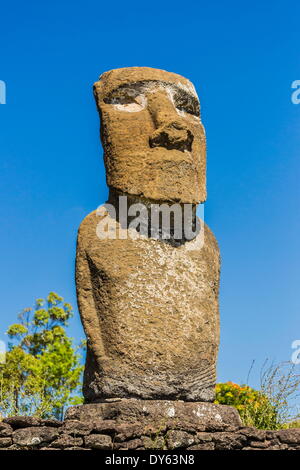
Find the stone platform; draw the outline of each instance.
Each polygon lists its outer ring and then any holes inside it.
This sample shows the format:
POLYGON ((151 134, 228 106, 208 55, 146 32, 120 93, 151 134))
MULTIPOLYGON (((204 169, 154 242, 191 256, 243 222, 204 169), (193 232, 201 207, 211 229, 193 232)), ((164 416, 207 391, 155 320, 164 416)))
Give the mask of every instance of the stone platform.
POLYGON ((178 426, 195 431, 202 431, 208 428, 216 430, 232 427, 241 426, 240 418, 236 409, 232 407, 203 402, 191 402, 164 400, 115 399, 113 399, 98 403, 88 404, 71 407, 66 412, 65 420, 75 420, 86 423, 102 423, 105 427, 105 423, 109 421, 117 425, 125 424, 139 426, 141 432, 145 429, 153 428, 154 432, 159 429, 178 428, 178 426))
POLYGON ((124 450, 251 450, 300 450, 300 429, 287 429, 276 431, 261 430, 242 426, 237 412, 233 407, 200 402, 183 402, 179 401, 122 399, 118 401, 108 401, 101 403, 75 406, 68 409, 64 421, 36 419, 38 418, 17 416, 0 420, 0 450, 109 450, 113 451, 124 450))

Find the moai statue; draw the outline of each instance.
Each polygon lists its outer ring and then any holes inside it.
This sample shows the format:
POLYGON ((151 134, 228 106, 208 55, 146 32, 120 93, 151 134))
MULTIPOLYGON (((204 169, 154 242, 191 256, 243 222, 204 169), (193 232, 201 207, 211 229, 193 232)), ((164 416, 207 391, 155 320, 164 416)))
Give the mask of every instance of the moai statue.
POLYGON ((219 342, 219 322, 218 299, 220 263, 217 243, 212 233, 204 223, 200 224, 195 214, 195 207, 206 200, 206 153, 205 132, 200 117, 199 99, 192 83, 180 75, 146 67, 131 67, 105 72, 93 87, 101 122, 101 133, 109 194, 108 204, 116 208, 115 216, 105 209, 93 212, 85 218, 79 229, 77 247, 76 276, 78 304, 88 343, 84 382, 85 403, 99 402, 114 398, 132 398, 156 400, 213 401, 215 393, 216 362, 219 342), (137 204, 146 206, 146 220, 152 205, 192 207, 192 224, 201 228, 191 237, 170 235, 169 239, 163 237, 160 229, 146 232, 137 238, 130 236, 135 231, 120 219, 124 216, 117 203, 126 199, 128 213, 137 204), (116 229, 116 236, 103 237, 99 230, 99 222, 103 221, 116 229))

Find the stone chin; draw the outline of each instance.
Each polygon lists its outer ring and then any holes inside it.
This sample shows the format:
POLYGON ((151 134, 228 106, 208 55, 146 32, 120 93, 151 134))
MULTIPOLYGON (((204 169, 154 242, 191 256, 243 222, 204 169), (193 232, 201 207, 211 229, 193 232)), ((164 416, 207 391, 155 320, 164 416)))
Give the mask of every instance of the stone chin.
POLYGON ((192 152, 175 150, 168 150, 162 147, 158 147, 142 151, 136 151, 129 154, 120 154, 114 159, 104 156, 107 163, 107 183, 110 188, 121 192, 140 197, 160 201, 196 204, 206 201, 205 175, 205 166, 201 165, 199 159, 196 160, 192 152), (113 165, 113 171, 110 171, 110 165, 113 165))

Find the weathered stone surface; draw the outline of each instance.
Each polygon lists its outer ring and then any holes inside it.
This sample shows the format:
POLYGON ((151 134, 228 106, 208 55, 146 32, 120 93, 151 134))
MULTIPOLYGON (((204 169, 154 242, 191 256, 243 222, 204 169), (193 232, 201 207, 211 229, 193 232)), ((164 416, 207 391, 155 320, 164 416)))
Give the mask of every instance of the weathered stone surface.
POLYGON ((217 432, 213 434, 213 440, 215 444, 215 449, 218 450, 229 450, 238 449, 242 448, 245 443, 247 442, 247 438, 245 436, 237 434, 225 432, 217 432))
MULTIPOLYGON (((278 444, 274 445, 269 446, 267 449, 263 449, 265 450, 293 450, 293 448, 288 446, 287 444, 283 444, 279 445, 280 444, 276 445, 278 444)), ((258 450, 257 448, 256 450, 258 450)))
POLYGON ((91 434, 93 435, 85 436, 84 438, 85 446, 93 449, 106 450, 112 449, 112 440, 110 436, 98 434, 91 434))
POLYGON ((207 428, 215 426, 222 430, 226 430, 230 426, 241 426, 241 421, 237 410, 233 407, 202 402, 193 402, 158 400, 147 400, 123 399, 115 402, 100 403, 81 405, 71 407, 67 410, 66 417, 66 422, 69 420, 78 420, 86 423, 90 423, 108 420, 109 425, 112 429, 112 419, 115 423, 115 431, 125 435, 125 438, 132 438, 139 433, 155 433, 159 430, 175 429, 176 427, 185 428, 195 431, 203 431, 207 428))
MULTIPOLYGON (((243 427, 239 429, 239 433, 240 433, 244 435, 252 440, 264 441, 266 439, 267 435, 267 431, 258 429, 251 427, 243 427)), ((273 435, 270 436, 273 437, 273 435)))
MULTIPOLYGON (((175 416, 165 419, 165 407, 159 415, 158 409, 162 407, 162 401, 151 409, 147 408, 143 410, 136 405, 125 407, 127 401, 132 404, 133 400, 121 400, 100 405, 106 405, 96 412, 100 404, 78 407, 72 407, 69 413, 69 418, 58 427, 45 426, 42 419, 39 426, 29 427, 15 430, 12 437, 0 437, 0 451, 19 450, 103 450, 162 450, 169 451, 185 450, 189 451, 206 450, 244 450, 248 451, 275 450, 300 450, 300 436, 299 429, 289 429, 273 431, 266 431, 240 425, 234 414, 231 407, 215 405, 204 403, 206 410, 203 417, 210 415, 209 425, 201 425, 202 416, 197 416, 192 425, 190 413, 198 403, 184 403, 182 410, 187 412, 186 418, 175 406, 175 416), (219 421, 218 414, 222 416, 223 427, 226 431, 215 431, 212 420, 219 421), (226 427, 226 421, 230 421, 232 425, 226 427), (115 419, 105 419, 104 416, 111 418, 113 414, 115 419), (153 420, 153 409, 157 411, 153 420), (81 420, 74 420, 75 414, 81 420), (123 407, 115 406, 121 402, 123 407), (181 417, 178 421, 176 415, 181 417), (201 428, 206 430, 196 431, 201 428)), ((0 427, 6 431, 11 432, 8 424, 0 422, 0 427)), ((205 417, 204 422, 208 423, 205 417)))
MULTIPOLYGON (((130 229, 122 223, 118 210, 115 216, 93 212, 85 218, 79 229, 77 246, 76 279, 78 304, 88 343, 84 385, 84 395, 87 403, 115 397, 151 399, 181 399, 189 401, 214 401, 215 370, 219 339, 218 296, 220 261, 217 243, 209 228, 203 223, 199 234, 189 241, 183 235, 175 244, 149 235, 132 240, 130 229), (108 224, 116 224, 118 239, 99 239, 98 224, 104 218, 108 224)), ((155 69, 133 67, 104 73, 94 87, 97 104, 101 118, 101 130, 108 185, 110 189, 109 201, 115 208, 120 195, 126 198, 130 208, 137 203, 143 203, 148 209, 154 204, 166 203, 169 208, 175 203, 192 205, 195 213, 196 204, 205 200, 205 135, 199 112, 199 101, 191 83, 179 75, 155 69)))
POLYGON ((282 443, 293 444, 299 444, 300 438, 300 430, 299 428, 295 428, 293 429, 287 429, 281 430, 277 432, 277 436, 282 443))
POLYGON ((201 233, 195 239, 177 248, 154 239, 124 240, 99 240, 96 231, 98 220, 96 213, 92 213, 82 222, 78 236, 77 261, 77 287, 79 306, 89 341, 85 374, 84 395, 88 402, 107 397, 139 397, 145 399, 171 398, 192 401, 213 401, 215 393, 215 366, 219 337, 218 293, 219 277, 219 253, 214 236, 205 225, 204 244, 201 248, 201 233), (97 285, 96 298, 93 292, 97 285))
POLYGON ((271 442, 267 441, 250 441, 249 445, 254 448, 261 449, 265 449, 271 445, 271 442))
POLYGON ((39 426, 43 423, 41 419, 29 416, 13 416, 15 417, 10 417, 3 419, 3 423, 7 423, 8 424, 14 429, 30 427, 35 426, 39 426))
MULTIPOLYGON (((1 446, 0 451, 11 451, 9 450, 18 451, 27 450, 27 449, 14 444, 12 445, 7 446, 9 447, 2 447, 1 446)), ((27 448, 31 450, 33 448, 27 448)))
POLYGON ((143 426, 138 423, 134 423, 132 424, 121 424, 115 429, 116 433, 114 436, 114 441, 117 442, 121 442, 138 437, 142 434, 146 434, 148 430, 150 435, 152 431, 152 427, 150 431, 149 426, 145 425, 143 426))
MULTIPOLYGON (((273 430, 267 430, 266 433, 266 438, 269 440, 276 439, 277 437, 277 431, 273 430)), ((256 429, 254 428, 249 428, 252 429, 256 429)))
POLYGON ((12 443, 12 439, 8 437, 1 437, 0 440, 0 448, 2 448, 10 446, 12 443))
POLYGON ((203 432, 199 432, 196 434, 196 438, 197 442, 201 443, 208 442, 212 441, 212 437, 211 433, 203 432))
POLYGON ((19 429, 13 432, 13 443, 19 446, 25 447, 38 446, 44 443, 50 442, 57 438, 59 434, 58 429, 53 427, 27 427, 29 428, 19 429))
POLYGON ((75 447, 83 445, 83 441, 82 437, 74 437, 68 434, 63 434, 65 435, 61 435, 58 439, 51 443, 50 447, 55 448, 62 448, 75 447))
POLYGON ((114 442, 113 445, 113 450, 123 450, 125 449, 130 450, 134 450, 143 446, 143 440, 141 439, 134 439, 124 442, 114 442))
POLYGON ((101 119, 101 131, 108 186, 129 194, 162 201, 176 201, 186 203, 198 203, 206 200, 206 154, 205 133, 200 118, 199 101, 193 85, 189 80, 177 74, 146 67, 131 67, 109 71, 102 74, 99 81, 94 84, 94 92, 101 119))
POLYGON ((135 424, 131 425, 121 425, 116 422, 117 421, 111 420, 104 420, 100 419, 95 420, 92 422, 90 422, 92 429, 94 433, 106 434, 111 435, 109 434, 114 434, 125 431, 125 433, 130 433, 130 437, 137 429, 137 432, 139 432, 141 428, 141 426, 135 424))
POLYGON ((82 436, 90 434, 94 427, 89 424, 82 422, 74 420, 67 420, 63 425, 61 429, 61 431, 65 434, 69 434, 75 437, 82 436))
POLYGON ((0 437, 6 437, 11 436, 12 432, 13 432, 13 428, 8 424, 3 422, 0 422, 0 437))
POLYGON ((45 426, 56 427, 61 427, 63 424, 63 422, 56 419, 42 419, 41 421, 41 425, 45 426))
POLYGON ((207 443, 202 443, 188 447, 187 450, 192 450, 190 451, 199 450, 214 450, 215 446, 216 445, 212 442, 205 442, 207 443))
POLYGON ((195 443, 196 440, 194 436, 184 431, 183 431, 172 430, 167 432, 166 436, 166 440, 168 448, 172 450, 172 449, 188 447, 195 443))

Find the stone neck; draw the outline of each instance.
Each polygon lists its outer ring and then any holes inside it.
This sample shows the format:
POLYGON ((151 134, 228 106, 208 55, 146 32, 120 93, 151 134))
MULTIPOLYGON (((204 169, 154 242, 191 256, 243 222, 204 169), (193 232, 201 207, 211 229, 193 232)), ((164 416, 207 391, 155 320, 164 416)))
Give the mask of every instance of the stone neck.
POLYGON ((179 246, 194 239, 198 234, 200 230, 200 222, 196 215, 197 205, 180 203, 173 201, 167 201, 151 199, 129 194, 110 188, 107 204, 108 203, 114 206, 117 220, 123 228, 129 228, 135 226, 136 230, 149 238, 153 238, 163 242, 168 243, 174 246, 179 246))

